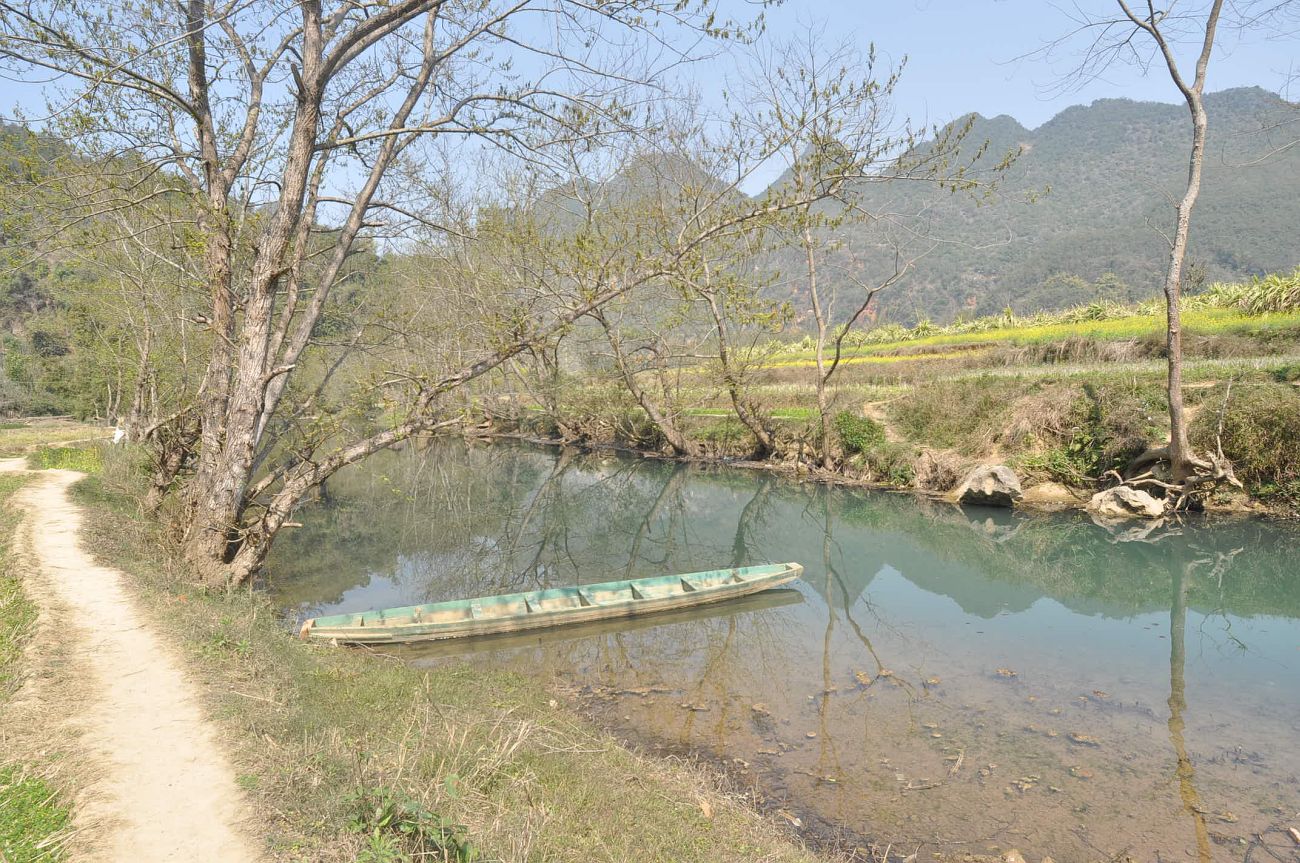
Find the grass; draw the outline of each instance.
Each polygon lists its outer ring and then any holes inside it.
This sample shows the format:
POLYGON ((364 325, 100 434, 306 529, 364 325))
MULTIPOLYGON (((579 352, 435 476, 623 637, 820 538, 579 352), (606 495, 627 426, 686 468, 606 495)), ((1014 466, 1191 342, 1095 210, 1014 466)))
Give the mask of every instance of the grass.
POLYGON ((60 794, 42 779, 13 766, 2 766, 0 770, 0 859, 9 863, 49 863, 63 859, 60 840, 70 821, 70 811, 60 800, 60 794))
POLYGON ((8 501, 24 483, 25 478, 20 475, 0 475, 0 564, 4 565, 0 577, 0 704, 11 695, 18 683, 23 645, 36 619, 36 610, 23 591, 20 575, 16 570, 10 547, 18 519, 17 513, 8 505, 8 501))
POLYGON ((29 464, 32 469, 66 469, 91 474, 99 472, 103 466, 103 448, 98 446, 78 447, 68 447, 45 447, 38 449, 29 456, 29 464))
MULTIPOLYGON (((0 755, 0 859, 8 863, 52 863, 63 859, 62 841, 70 819, 70 810, 63 800, 63 795, 40 775, 35 765, 14 763, 8 753, 0 755)), ((0 475, 0 633, 0 708, 10 699, 21 681, 23 650, 37 618, 36 608, 25 594, 12 551, 12 540, 19 516, 7 502, 24 485, 25 477, 18 475, 0 475)))
POLYGON ((24 454, 38 448, 96 438, 105 438, 109 436, 110 430, 103 426, 75 423, 42 424, 36 423, 31 424, 5 423, 0 428, 0 454, 9 456, 24 454))
POLYGON ((813 860, 770 823, 738 802, 705 769, 639 756, 571 714, 534 680, 461 665, 422 669, 367 652, 307 644, 292 637, 275 609, 256 591, 204 596, 188 588, 164 553, 156 526, 137 517, 130 484, 120 485, 119 453, 112 451, 104 472, 77 485, 74 495, 87 509, 87 546, 130 575, 155 624, 181 644, 236 762, 239 780, 265 819, 257 828, 267 836, 272 859, 326 861, 494 860, 663 861, 813 860))

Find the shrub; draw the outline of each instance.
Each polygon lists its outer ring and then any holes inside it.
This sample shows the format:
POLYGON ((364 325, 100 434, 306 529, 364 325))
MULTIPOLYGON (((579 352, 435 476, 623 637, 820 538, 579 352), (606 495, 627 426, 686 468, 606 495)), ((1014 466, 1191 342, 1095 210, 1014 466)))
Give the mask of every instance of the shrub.
MULTIPOLYGON (((1037 439, 1041 445, 1016 459, 1018 464, 1025 471, 1043 474, 1056 481, 1079 485, 1099 478, 1108 470, 1121 469, 1146 448, 1150 438, 1155 435, 1151 415, 1164 407, 1151 401, 1159 395, 1135 385, 1112 385, 1088 383, 1082 389, 1057 393, 1063 398, 1069 398, 1064 411, 1052 411, 1050 403, 1040 398, 1029 403, 1017 402, 1020 413, 1032 412, 1039 425, 1037 439)), ((1031 420, 1026 416, 1021 423, 1031 420)))
POLYGON ((948 491, 954 488, 961 480, 966 469, 966 461, 955 454, 941 450, 923 450, 913 465, 913 484, 918 488, 933 491, 948 491))
POLYGON ((911 486, 916 478, 915 466, 916 455, 913 448, 905 444, 888 442, 883 441, 865 454, 865 463, 872 480, 899 486, 911 486))
POLYGON ((1248 284, 1214 284, 1200 297, 1207 303, 1223 308, 1235 307, 1248 314, 1257 315, 1273 312, 1284 312, 1300 310, 1300 267, 1289 275, 1272 274, 1262 278, 1254 276, 1248 284))
MULTIPOLYGON (((1294 508, 1300 507, 1300 394, 1293 385, 1278 383, 1261 383, 1234 387, 1223 415, 1222 444, 1224 453, 1232 462, 1238 476, 1257 497, 1272 498, 1294 508)), ((1203 450, 1214 450, 1223 395, 1221 390, 1216 400, 1208 400, 1194 421, 1190 430, 1193 446, 1203 450)))
POLYGON ((916 385, 896 399, 891 406, 891 415, 904 436, 911 441, 939 448, 955 448, 970 455, 986 452, 1006 425, 1011 403, 1025 388, 1025 383, 1008 377, 984 376, 978 378, 932 381, 916 385))
POLYGON ((103 463, 102 453, 99 447, 48 447, 38 450, 32 457, 33 467, 37 469, 68 469, 90 474, 97 473, 102 469, 103 463))
POLYGON ((848 454, 863 454, 885 443, 884 427, 872 420, 849 411, 841 411, 833 418, 833 424, 841 445, 848 454))
MULTIPOLYGON (((358 859, 371 863, 404 863, 416 857, 466 863, 478 859, 478 854, 466 836, 466 828, 449 819, 430 812, 409 796, 386 788, 363 788, 353 795, 349 828, 366 836, 368 845, 358 859)), ((449 776, 444 782, 448 789, 454 788, 456 776, 449 776)))

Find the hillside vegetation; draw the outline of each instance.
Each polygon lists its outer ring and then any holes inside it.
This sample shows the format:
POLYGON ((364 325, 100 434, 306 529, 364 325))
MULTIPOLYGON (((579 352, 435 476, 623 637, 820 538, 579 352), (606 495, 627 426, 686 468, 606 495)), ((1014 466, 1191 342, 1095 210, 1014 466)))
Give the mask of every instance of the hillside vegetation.
MULTIPOLYGON (((992 315, 1008 307, 1020 314, 1093 302, 1132 302, 1157 295, 1168 255, 1157 229, 1173 221, 1170 193, 1180 192, 1186 176, 1186 106, 1124 99, 1105 99, 1067 109, 1036 129, 1027 129, 1009 116, 975 117, 965 147, 969 150, 988 142, 988 164, 1012 151, 1020 154, 995 198, 986 200, 901 185, 868 185, 863 191, 865 209, 903 214, 925 213, 915 224, 943 242, 915 264, 906 281, 880 297, 880 321, 954 320, 960 315, 992 315)), ((1189 258, 1206 281, 1235 280, 1290 269, 1296 262, 1300 203, 1295 178, 1300 175, 1300 148, 1271 154, 1300 115, 1299 108, 1260 88, 1239 88, 1206 95, 1206 108, 1210 118, 1204 182, 1191 231, 1189 258)), ((839 268, 868 283, 891 271, 894 249, 880 246, 869 225, 840 237, 839 268)), ((780 297, 801 298, 802 283, 787 279, 772 289, 780 297)), ((793 254, 781 260, 784 273, 799 274, 800 262, 793 254)), ((852 294, 851 282, 844 278, 845 294, 852 294)))

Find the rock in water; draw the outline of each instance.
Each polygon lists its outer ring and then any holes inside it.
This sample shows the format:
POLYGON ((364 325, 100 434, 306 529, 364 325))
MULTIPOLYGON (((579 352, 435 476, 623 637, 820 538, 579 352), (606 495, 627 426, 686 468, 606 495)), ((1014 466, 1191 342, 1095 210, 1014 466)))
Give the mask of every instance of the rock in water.
POLYGON ((1104 518, 1120 519, 1129 518, 1141 518, 1154 519, 1164 516, 1164 503, 1147 492, 1127 486, 1118 486, 1096 493, 1091 499, 1088 505, 1088 511, 1104 518))
POLYGON ((955 493, 955 498, 959 503, 966 504, 1009 507, 1022 497, 1022 490, 1018 479, 1011 469, 1003 465, 986 465, 977 466, 961 484, 955 493))

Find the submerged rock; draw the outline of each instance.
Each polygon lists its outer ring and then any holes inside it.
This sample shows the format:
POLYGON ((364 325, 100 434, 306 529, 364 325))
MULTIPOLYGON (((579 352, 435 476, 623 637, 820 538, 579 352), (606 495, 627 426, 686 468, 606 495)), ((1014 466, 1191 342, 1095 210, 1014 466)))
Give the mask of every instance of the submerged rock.
POLYGON ((991 465, 985 464, 978 466, 970 472, 954 494, 956 500, 963 504, 1010 507, 1023 496, 1019 480, 1011 469, 1003 465, 991 465))
POLYGON ((1163 502, 1144 491, 1127 486, 1119 486, 1104 490, 1093 495, 1088 505, 1088 511, 1103 518, 1112 519, 1139 518, 1154 519, 1163 517, 1165 509, 1163 502))

